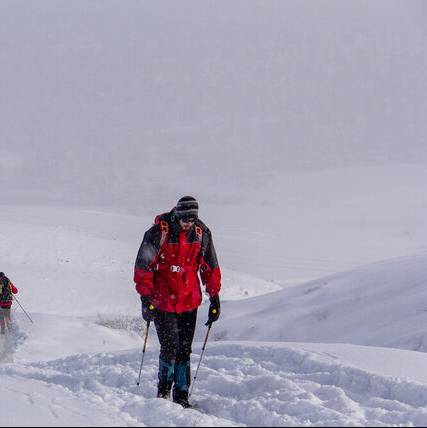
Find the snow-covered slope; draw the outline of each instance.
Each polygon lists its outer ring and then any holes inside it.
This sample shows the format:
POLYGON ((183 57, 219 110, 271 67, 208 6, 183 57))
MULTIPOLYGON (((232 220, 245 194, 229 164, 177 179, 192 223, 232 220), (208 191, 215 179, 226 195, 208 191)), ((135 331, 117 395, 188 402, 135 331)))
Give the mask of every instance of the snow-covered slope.
MULTIPOLYGON (((1 421, 4 426, 108 425, 241 426, 313 425, 318 426, 402 424, 424 425, 427 420, 427 401, 426 354, 412 350, 425 350, 425 289, 427 256, 423 254, 387 260, 278 291, 277 285, 225 268, 222 317, 214 326, 193 396, 196 409, 184 412, 177 405, 154 398, 159 345, 154 330, 150 333, 140 393, 135 392, 141 354, 143 327, 139 317, 139 302, 131 284, 133 260, 141 236, 134 231, 146 228, 151 219, 92 211, 39 207, 4 207, 1 223, 1 255, 5 269, 20 288, 20 299, 35 321, 32 325, 18 306, 13 309, 17 327, 12 337, 1 340, 0 392, 8 395, 9 414, 1 421)), ((201 306, 192 363, 195 370, 206 329, 203 324, 207 313, 207 305, 201 306)))
MULTIPOLYGON (((345 168, 288 173, 263 181, 263 192, 242 187, 237 197, 230 199, 223 195, 212 201, 209 186, 198 194, 201 218, 212 228, 215 243, 222 266, 233 271, 242 272, 285 286, 304 282, 374 262, 427 250, 427 195, 420 183, 427 182, 427 168, 425 163, 369 167, 345 168)), ((50 248, 42 250, 50 253, 49 259, 64 274, 72 264, 91 275, 92 267, 80 254, 93 261, 93 269, 109 264, 112 276, 124 269, 127 275, 116 278, 129 283, 134 258, 144 232, 158 213, 169 210, 183 193, 177 193, 165 203, 146 203, 142 214, 123 213, 127 207, 91 208, 71 208, 22 205, 14 206, 2 205, 1 221, 6 221, 12 226, 0 228, 0 234, 7 234, 6 243, 0 243, 0 249, 7 245, 18 248, 19 252, 3 249, 2 263, 17 261, 19 265, 24 262, 31 251, 36 252, 39 247, 31 232, 24 233, 26 224, 37 226, 34 235, 45 233, 39 226, 56 227, 56 235, 50 230, 45 235, 52 241, 50 248), (56 263, 68 255, 68 262, 56 263), (106 239, 118 241, 110 246, 106 239)), ((231 288, 227 285, 224 289, 225 294, 231 288)), ((29 277, 25 277, 22 283, 28 283, 29 277)), ((38 268, 34 275, 43 274, 38 268)), ((34 253, 35 265, 39 263, 34 253)), ((141 199, 136 196, 135 204, 141 199)))
POLYGON ((218 322, 217 334, 222 339, 323 342, 348 343, 409 349, 426 352, 427 348, 427 254, 389 260, 314 281, 257 298, 235 303, 228 303, 224 309, 224 319, 218 322))
MULTIPOLYGON (((152 224, 153 218, 104 213, 97 211, 58 208, 3 206, 0 221, 0 250, 1 268, 11 276, 21 292, 22 297, 28 309, 43 313, 84 316, 138 314, 140 309, 133 281, 133 269, 137 252, 145 231, 152 224)), ((224 280, 227 285, 223 291, 223 298, 227 300, 244 298, 274 291, 282 288, 276 284, 248 276, 224 267, 224 280)))

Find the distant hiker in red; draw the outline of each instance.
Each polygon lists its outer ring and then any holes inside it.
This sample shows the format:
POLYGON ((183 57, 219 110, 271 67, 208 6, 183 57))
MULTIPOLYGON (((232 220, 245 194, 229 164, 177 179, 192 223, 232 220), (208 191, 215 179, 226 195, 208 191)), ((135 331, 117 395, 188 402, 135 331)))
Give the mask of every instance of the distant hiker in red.
POLYGON ((189 388, 191 380, 190 371, 190 359, 197 317, 197 310, 203 300, 198 273, 210 297, 209 325, 218 320, 220 313, 220 302, 221 274, 214 247, 210 230, 198 217, 198 202, 192 196, 185 196, 179 200, 176 207, 169 212, 156 217, 154 225, 146 232, 136 260, 134 280, 142 303, 142 316, 146 322, 154 321, 161 348, 160 352, 157 397, 168 399, 173 385, 173 401, 185 407, 190 407, 188 400, 189 388))
POLYGON ((13 297, 13 294, 17 294, 18 290, 13 284, 5 275, 3 272, 0 272, 0 334, 6 334, 6 326, 9 331, 11 328, 11 315, 10 315, 13 297))

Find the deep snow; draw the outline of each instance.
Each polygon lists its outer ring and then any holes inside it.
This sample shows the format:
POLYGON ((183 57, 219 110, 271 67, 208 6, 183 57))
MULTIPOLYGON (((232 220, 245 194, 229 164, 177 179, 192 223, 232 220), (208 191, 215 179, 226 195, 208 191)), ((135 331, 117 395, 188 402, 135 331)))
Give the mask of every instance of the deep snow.
MULTIPOLYGON (((24 211, 21 207, 4 206, 1 224, 1 255, 8 272, 20 290, 19 299, 34 320, 33 325, 15 304, 16 330, 7 344, 3 342, 0 391, 7 394, 10 411, 1 421, 4 426, 124 425, 171 426, 277 426, 424 425, 427 420, 427 400, 426 355, 424 342, 426 255, 420 254, 387 260, 279 290, 277 285, 225 268, 222 317, 214 326, 192 399, 196 408, 185 412, 177 405, 154 398, 159 345, 154 330, 150 334, 140 393, 135 394, 144 328, 139 316, 139 303, 132 284, 131 272, 139 241, 131 231, 144 228, 151 219, 95 211, 32 207, 24 211)), ((195 370, 206 329, 203 325, 207 312, 206 302, 200 309, 192 365, 195 370)))

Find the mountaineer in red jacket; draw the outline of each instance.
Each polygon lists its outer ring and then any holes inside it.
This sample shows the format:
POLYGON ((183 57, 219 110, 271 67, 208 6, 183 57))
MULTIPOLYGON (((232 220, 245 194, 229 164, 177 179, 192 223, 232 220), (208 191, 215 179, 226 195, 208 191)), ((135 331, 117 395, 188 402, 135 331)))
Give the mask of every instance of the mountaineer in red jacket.
POLYGON ((210 297, 208 325, 214 323, 220 316, 220 304, 219 293, 221 286, 221 274, 210 231, 198 217, 198 202, 192 196, 185 196, 179 200, 176 207, 169 212, 156 217, 154 225, 146 232, 136 260, 134 280, 142 303, 142 315, 145 321, 154 321, 161 348, 160 352, 157 397, 168 399, 173 385, 173 401, 189 408, 188 393, 191 380, 190 371, 190 357, 197 317, 197 310, 202 301, 202 294, 198 273, 210 297))
POLYGON ((0 334, 6 334, 6 326, 10 331, 11 327, 11 309, 13 298, 13 294, 17 294, 18 290, 9 279, 5 275, 3 272, 0 272, 0 334))

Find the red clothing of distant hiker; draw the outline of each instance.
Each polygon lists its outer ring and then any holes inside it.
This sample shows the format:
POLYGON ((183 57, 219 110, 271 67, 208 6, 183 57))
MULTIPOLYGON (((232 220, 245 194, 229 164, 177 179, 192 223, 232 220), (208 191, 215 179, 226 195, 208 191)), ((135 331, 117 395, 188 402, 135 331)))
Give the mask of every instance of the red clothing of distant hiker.
POLYGON ((18 290, 10 280, 1 272, 0 275, 0 308, 7 309, 11 308, 12 304, 12 294, 17 294, 18 290))

